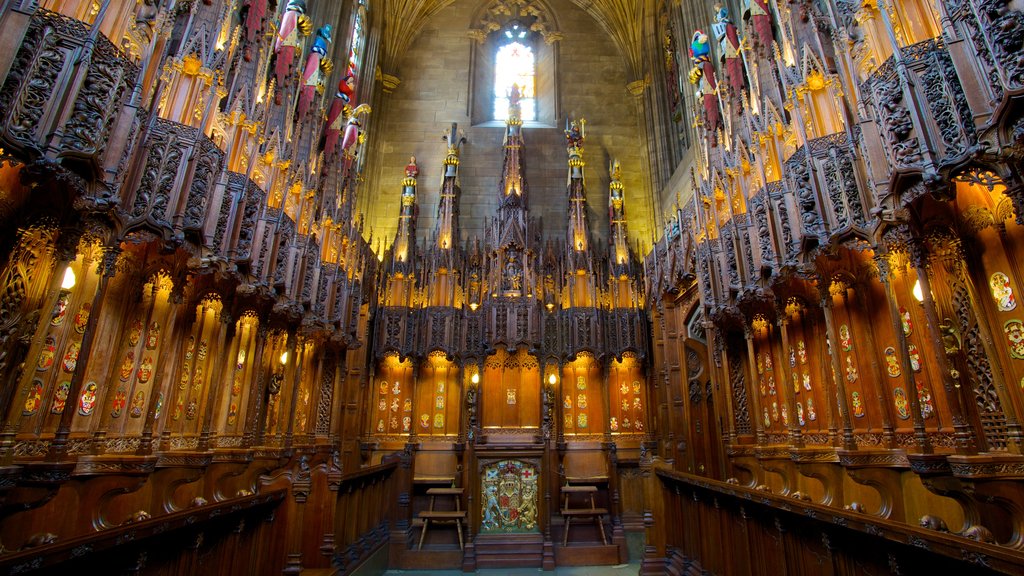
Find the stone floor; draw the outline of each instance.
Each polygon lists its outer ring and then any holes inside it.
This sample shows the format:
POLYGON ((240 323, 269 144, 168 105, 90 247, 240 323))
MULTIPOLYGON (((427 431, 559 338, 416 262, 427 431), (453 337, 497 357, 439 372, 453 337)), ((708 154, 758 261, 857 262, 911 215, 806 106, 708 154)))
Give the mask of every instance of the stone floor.
MULTIPOLYGON (((523 576, 541 574, 556 576, 621 576, 638 574, 640 566, 637 562, 613 566, 563 567, 550 572, 545 572, 538 568, 500 569, 489 569, 479 570, 474 573, 483 576, 523 576)), ((464 572, 453 570, 389 570, 383 573, 387 576, 396 575, 425 576, 463 576, 464 572)))

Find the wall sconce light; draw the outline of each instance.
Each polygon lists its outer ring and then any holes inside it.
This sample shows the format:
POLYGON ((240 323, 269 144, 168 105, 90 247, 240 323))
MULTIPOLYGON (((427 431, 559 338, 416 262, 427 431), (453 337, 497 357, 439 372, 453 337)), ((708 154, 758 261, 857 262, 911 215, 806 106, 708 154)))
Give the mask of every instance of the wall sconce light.
POLYGON ((474 302, 469 304, 469 308, 473 311, 475 312, 478 308, 479 306, 480 305, 474 302))
POLYGON ((479 384, 480 378, 479 373, 473 373, 471 377, 471 382, 474 384, 479 384))
POLYGON ((912 293, 915 299, 919 302, 923 302, 923 292, 919 278, 915 283, 912 289, 912 293))
POLYGON ((555 385, 557 381, 557 377, 555 373, 550 373, 548 379, 548 383, 553 386, 555 385))
POLYGON ((71 266, 72 265, 68 265, 64 272, 63 279, 62 278, 61 288, 65 290, 71 290, 75 286, 76 282, 76 276, 71 266))
POLYGON ((283 352, 282 352, 279 358, 279 361, 281 365, 286 365, 288 361, 289 355, 288 351, 287 350, 283 352))
POLYGON ((550 312, 553 310, 554 306, 554 305, 552 302, 548 302, 546 305, 547 310, 550 312))

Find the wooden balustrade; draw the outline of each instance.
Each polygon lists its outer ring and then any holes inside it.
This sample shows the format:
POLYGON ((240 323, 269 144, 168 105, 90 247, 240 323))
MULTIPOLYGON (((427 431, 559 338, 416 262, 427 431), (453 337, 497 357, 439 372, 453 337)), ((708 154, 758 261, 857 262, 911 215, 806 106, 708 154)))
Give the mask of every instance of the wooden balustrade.
POLYGON ((335 524, 335 551, 332 564, 344 574, 349 573, 388 541, 388 521, 395 498, 394 472, 398 466, 398 461, 391 461, 363 469, 342 476, 337 492, 337 508, 340 512, 337 516, 335 524))
POLYGON ((799 573, 844 574, 886 573, 1022 573, 1024 558, 1015 550, 981 542, 950 532, 909 525, 851 510, 839 509, 658 467, 649 479, 656 506, 642 574, 690 574, 769 575, 799 573))
POLYGON ((257 573, 258 567, 271 560, 268 556, 271 542, 277 538, 282 526, 271 523, 274 512, 286 497, 286 490, 281 489, 258 494, 238 497, 210 504, 197 501, 188 509, 152 517, 146 513, 139 513, 119 526, 64 540, 56 540, 56 536, 49 533, 33 539, 21 550, 0 556, 0 574, 50 573, 57 574, 73 570, 88 573, 154 573, 184 576, 199 573, 200 562, 204 573, 241 574, 257 573))

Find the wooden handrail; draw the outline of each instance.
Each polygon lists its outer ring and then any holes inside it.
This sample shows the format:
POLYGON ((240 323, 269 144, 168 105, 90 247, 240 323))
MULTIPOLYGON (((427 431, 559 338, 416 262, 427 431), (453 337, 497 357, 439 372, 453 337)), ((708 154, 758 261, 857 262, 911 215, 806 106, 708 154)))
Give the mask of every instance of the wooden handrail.
POLYGON ((129 543, 136 544, 149 538, 162 537, 181 529, 193 529, 215 519, 220 520, 246 511, 264 507, 275 507, 283 501, 287 494, 286 488, 240 497, 156 516, 135 522, 126 523, 116 527, 56 542, 52 544, 30 548, 4 555, 0 559, 0 574, 11 574, 53 566, 107 552, 129 543))
POLYGON ((1024 573, 1024 559, 1019 550, 977 541, 951 533, 937 531, 887 519, 877 516, 792 498, 664 468, 659 467, 654 470, 664 484, 684 485, 743 502, 744 506, 762 506, 780 515, 789 515, 796 519, 832 526, 837 530, 849 530, 896 544, 925 550, 961 561, 973 562, 994 570, 1010 573, 1024 573))

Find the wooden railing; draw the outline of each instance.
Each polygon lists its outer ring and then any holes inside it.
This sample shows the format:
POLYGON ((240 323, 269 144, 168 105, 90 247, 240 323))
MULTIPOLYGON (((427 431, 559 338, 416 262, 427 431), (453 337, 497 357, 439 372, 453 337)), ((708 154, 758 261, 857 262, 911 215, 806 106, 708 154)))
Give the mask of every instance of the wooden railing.
POLYGON ((22 550, 0 556, 0 574, 18 574, 78 572, 99 574, 146 573, 174 574, 184 576, 197 573, 254 574, 269 560, 266 555, 280 527, 271 523, 272 513, 285 498, 288 491, 281 489, 207 504, 197 502, 191 508, 150 518, 148 514, 143 513, 119 526, 64 540, 44 536, 32 541, 22 550))
POLYGON ((391 461, 376 466, 370 467, 342 476, 337 492, 337 514, 335 522, 335 551, 332 563, 343 574, 349 573, 388 541, 388 521, 392 506, 395 501, 394 472, 398 465, 398 461, 391 461))
POLYGON ((887 520, 877 516, 827 506, 695 476, 659 467, 654 476, 656 508, 654 522, 648 533, 648 551, 642 574, 685 574, 768 575, 804 573, 841 574, 925 574, 929 573, 956 574, 1024 573, 1024 555, 1014 549, 975 541, 968 537, 887 520))

